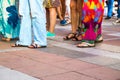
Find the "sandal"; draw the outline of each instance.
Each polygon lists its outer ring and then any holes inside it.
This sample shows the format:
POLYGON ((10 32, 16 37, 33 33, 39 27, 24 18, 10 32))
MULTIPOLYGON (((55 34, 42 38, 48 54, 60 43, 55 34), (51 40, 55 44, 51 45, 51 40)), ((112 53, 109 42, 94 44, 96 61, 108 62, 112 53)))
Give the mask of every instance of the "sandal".
POLYGON ((29 46, 18 44, 15 43, 14 45, 11 45, 11 47, 27 47, 29 46))
POLYGON ((78 48, 86 48, 91 47, 95 47, 95 44, 93 42, 92 44, 87 42, 83 42, 77 45, 78 48))
POLYGON ((4 38, 4 37, 0 40, 9 42, 11 39, 12 38, 4 38))
POLYGON ((75 37, 76 34, 74 33, 70 33, 62 39, 67 40, 69 40, 75 37))
POLYGON ((98 43, 102 42, 103 41, 103 37, 100 35, 99 34, 95 42, 98 43))
POLYGON ((46 48, 48 46, 40 46, 37 44, 32 44, 29 46, 27 47, 33 49, 42 48, 46 48))
POLYGON ((81 27, 77 27, 79 28, 77 29, 75 37, 71 40, 73 41, 81 41, 82 39, 81 31, 81 27))
POLYGON ((82 40, 82 36, 78 34, 76 34, 74 38, 73 37, 72 41, 81 41, 82 40))

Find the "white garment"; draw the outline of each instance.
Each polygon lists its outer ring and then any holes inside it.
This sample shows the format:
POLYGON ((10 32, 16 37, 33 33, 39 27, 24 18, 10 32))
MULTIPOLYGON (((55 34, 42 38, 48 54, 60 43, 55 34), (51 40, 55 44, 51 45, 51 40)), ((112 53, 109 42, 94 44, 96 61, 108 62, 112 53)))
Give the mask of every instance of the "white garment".
POLYGON ((68 14, 68 18, 70 19, 70 15, 71 17, 70 12, 70 0, 66 0, 65 4, 66 6, 66 10, 68 14))
POLYGON ((22 17, 21 18, 21 26, 20 30, 19 41, 15 42, 18 44, 24 45, 28 46, 32 44, 32 30, 33 32, 33 39, 34 43, 39 45, 41 46, 45 46, 47 45, 46 34, 46 20, 45 11, 43 5, 43 0, 19 0, 19 13, 22 17))

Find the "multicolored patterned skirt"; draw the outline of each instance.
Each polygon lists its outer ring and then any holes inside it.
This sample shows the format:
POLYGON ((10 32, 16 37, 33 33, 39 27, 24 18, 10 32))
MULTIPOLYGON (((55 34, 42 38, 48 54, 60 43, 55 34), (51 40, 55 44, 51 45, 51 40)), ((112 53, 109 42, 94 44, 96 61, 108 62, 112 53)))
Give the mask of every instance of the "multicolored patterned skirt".
POLYGON ((0 33, 4 36, 2 37, 9 38, 17 38, 19 35, 19 27, 20 29, 19 24, 19 19, 17 9, 15 5, 15 0, 0 0, 0 33))
POLYGON ((103 16, 104 10, 104 0, 84 0, 82 10, 82 37, 83 41, 93 41, 94 42, 96 40, 99 35, 101 35, 101 29, 103 16))

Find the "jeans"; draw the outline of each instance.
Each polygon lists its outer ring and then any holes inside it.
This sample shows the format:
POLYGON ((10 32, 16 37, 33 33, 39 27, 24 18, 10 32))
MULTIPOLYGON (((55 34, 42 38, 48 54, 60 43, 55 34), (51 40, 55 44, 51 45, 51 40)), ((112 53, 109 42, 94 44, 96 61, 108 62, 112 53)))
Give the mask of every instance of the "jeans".
POLYGON ((108 10, 107 15, 108 17, 112 17, 113 10, 113 6, 114 0, 108 0, 108 10))

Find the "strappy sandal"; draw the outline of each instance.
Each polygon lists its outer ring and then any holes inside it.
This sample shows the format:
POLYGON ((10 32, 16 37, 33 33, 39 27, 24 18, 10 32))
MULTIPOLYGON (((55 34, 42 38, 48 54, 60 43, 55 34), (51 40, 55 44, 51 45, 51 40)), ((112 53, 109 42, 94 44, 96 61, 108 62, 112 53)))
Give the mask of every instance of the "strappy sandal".
POLYGON ((11 45, 11 47, 27 47, 29 46, 18 44, 15 43, 14 45, 11 45))
POLYGON ((83 42, 77 45, 78 48, 86 48, 91 47, 95 47, 95 44, 93 42, 92 44, 87 42, 83 42))
POLYGON ((76 34, 74 33, 70 33, 62 39, 67 40, 69 40, 75 37, 76 34))
POLYGON ((81 41, 82 40, 82 36, 78 34, 76 34, 74 38, 73 37, 72 41, 81 41))
POLYGON ((72 40, 73 41, 81 41, 82 39, 81 31, 81 27, 78 27, 77 32, 76 30, 76 34, 72 40))
POLYGON ((102 35, 98 35, 97 40, 96 38, 95 43, 99 43, 103 41, 103 39, 102 35))
POLYGON ((27 47, 33 49, 42 48, 46 48, 48 46, 41 46, 37 44, 32 44, 29 46, 27 47))

